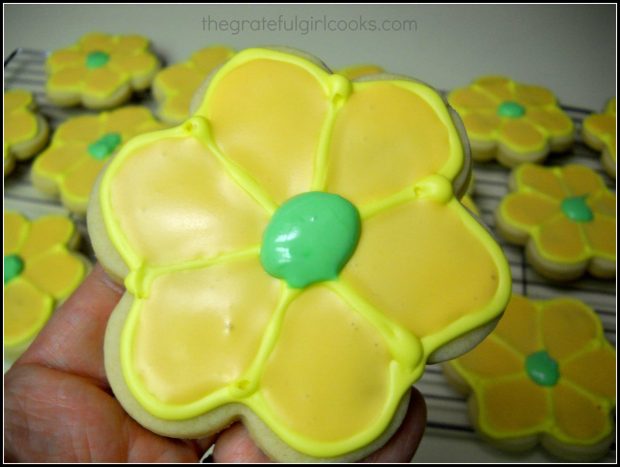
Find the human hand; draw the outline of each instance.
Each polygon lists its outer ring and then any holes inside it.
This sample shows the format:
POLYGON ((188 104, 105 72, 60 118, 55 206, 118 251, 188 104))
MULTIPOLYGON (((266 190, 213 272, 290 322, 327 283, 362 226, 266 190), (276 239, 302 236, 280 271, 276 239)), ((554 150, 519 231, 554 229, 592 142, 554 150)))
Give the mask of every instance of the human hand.
MULTIPOLYGON (((56 312, 31 346, 4 376, 4 461, 51 462, 197 462, 211 445, 215 443, 213 458, 215 462, 265 462, 270 461, 256 446, 241 423, 234 424, 217 435, 197 440, 180 440, 159 436, 142 427, 129 416, 114 397, 105 374, 103 351, 104 334, 109 316, 125 291, 109 278, 100 265, 96 265, 86 280, 56 312)), ((409 462, 419 444, 426 424, 426 408, 421 393, 413 389, 407 414, 400 428, 385 446, 363 461, 369 462, 409 462)))

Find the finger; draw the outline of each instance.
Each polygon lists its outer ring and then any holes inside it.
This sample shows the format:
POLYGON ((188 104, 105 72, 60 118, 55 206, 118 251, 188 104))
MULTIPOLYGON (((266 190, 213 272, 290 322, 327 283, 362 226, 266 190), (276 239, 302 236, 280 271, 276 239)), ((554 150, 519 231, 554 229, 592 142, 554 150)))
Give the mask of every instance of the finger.
POLYGON ((111 313, 125 290, 110 279, 101 266, 97 263, 87 278, 73 294, 54 314, 40 334, 16 364, 29 363, 38 364, 69 373, 92 378, 101 386, 108 386, 104 368, 103 345, 106 324, 111 313))
POLYGON ((410 400, 407 413, 400 427, 391 439, 380 449, 366 458, 361 462, 376 463, 401 463, 410 462, 419 445, 426 426, 426 405, 423 396, 416 388, 412 388, 410 400))
POLYGON ((213 454, 214 461, 218 463, 238 463, 242 462, 251 463, 261 463, 270 462, 270 460, 257 446, 250 437, 249 434, 243 424, 238 422, 234 424, 220 435, 216 442, 213 454))

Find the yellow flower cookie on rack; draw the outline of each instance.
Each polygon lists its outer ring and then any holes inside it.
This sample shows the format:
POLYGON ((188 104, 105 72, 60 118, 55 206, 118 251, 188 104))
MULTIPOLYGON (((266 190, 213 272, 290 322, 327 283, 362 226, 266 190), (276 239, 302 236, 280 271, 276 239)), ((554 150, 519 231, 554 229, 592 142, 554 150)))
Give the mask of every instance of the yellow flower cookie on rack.
POLYGON ((4 91, 4 151, 3 160, 5 176, 13 170, 16 160, 25 160, 31 158, 44 147, 48 140, 49 128, 45 119, 36 112, 36 103, 31 92, 19 89, 4 91))
POLYGON ((193 97, 210 73, 234 55, 234 50, 225 46, 210 46, 196 52, 186 61, 169 66, 157 73, 153 82, 153 92, 158 104, 157 116, 163 121, 172 124, 177 124, 181 123, 190 117, 190 108, 193 97))
POLYGON ((582 127, 582 133, 584 140, 588 145, 597 150, 602 152, 602 164, 608 174, 615 178, 616 174, 616 99, 614 96, 607 104, 603 113, 590 115, 584 119, 582 127))
POLYGON ((60 106, 82 105, 92 109, 108 109, 121 104, 129 99, 134 91, 141 91, 149 88, 154 77, 160 66, 158 58, 149 51, 149 39, 136 35, 111 35, 100 33, 91 33, 83 36, 72 46, 52 52, 45 63, 48 75, 46 86, 47 97, 53 103, 60 106))
POLYGON ((125 142, 139 134, 161 129, 163 125, 155 120, 148 108, 140 106, 129 106, 112 111, 93 115, 82 115, 63 122, 54 133, 50 147, 39 156, 33 165, 32 172, 32 181, 35 187, 46 194, 59 195, 64 206, 78 214, 86 214, 89 197, 98 175, 110 158, 114 156, 125 142))
POLYGON ((511 192, 502 200, 496 212, 497 229, 507 241, 526 246, 526 256, 531 265, 542 275, 557 280, 573 280, 588 271, 595 276, 605 278, 616 277, 616 195, 607 188, 599 175, 586 166, 572 164, 561 167, 544 167, 533 164, 525 164, 513 170, 510 180, 511 192))
POLYGON ((5 355, 11 359, 21 354, 43 327, 56 306, 70 295, 84 279, 90 266, 86 259, 74 251, 79 241, 79 234, 74 224, 67 217, 60 215, 49 215, 30 221, 18 213, 5 211, 4 216, 4 347, 5 355))
POLYGON ((105 170, 89 208, 89 230, 97 256, 110 275, 126 285, 126 293, 110 318, 105 341, 106 371, 116 397, 135 419, 155 432, 178 437, 200 437, 221 430, 233 420, 241 418, 260 447, 275 460, 356 460, 383 445, 401 423, 412 384, 421 376, 427 361, 439 361, 465 352, 490 332, 508 300, 511 284, 508 262, 490 235, 457 200, 468 182, 470 168, 453 116, 439 94, 425 84, 401 78, 353 82, 324 68, 318 60, 282 50, 248 49, 236 54, 214 74, 194 116, 179 127, 134 138, 105 170))
POLYGON ((477 432, 492 445, 510 451, 524 451, 540 444, 555 456, 574 461, 590 461, 605 456, 614 438, 612 415, 616 400, 616 351, 605 339, 600 319, 592 309, 579 300, 563 297, 541 301, 514 295, 496 329, 478 346, 470 352, 443 365, 445 375, 458 390, 469 395, 468 402, 470 416, 477 432))
POLYGON ((538 86, 522 84, 500 76, 486 76, 477 79, 470 86, 454 90, 448 94, 449 103, 456 109, 464 123, 470 142, 474 160, 481 161, 496 159, 502 164, 508 167, 513 167, 525 162, 539 162, 545 159, 550 152, 564 151, 572 145, 574 137, 574 126, 572 121, 558 105, 555 96, 548 89, 538 86))

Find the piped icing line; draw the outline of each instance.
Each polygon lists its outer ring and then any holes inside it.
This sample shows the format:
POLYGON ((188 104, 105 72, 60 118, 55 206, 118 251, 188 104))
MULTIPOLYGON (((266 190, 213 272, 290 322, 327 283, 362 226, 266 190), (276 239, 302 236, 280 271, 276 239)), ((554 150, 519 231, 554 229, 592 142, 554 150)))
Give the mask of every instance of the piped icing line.
POLYGON ((383 433, 391 421, 393 414, 401 400, 398 395, 404 392, 394 390, 399 380, 399 364, 393 360, 390 365, 389 385, 390 389, 388 398, 385 403, 379 419, 372 426, 349 437, 338 441, 316 441, 285 427, 278 417, 269 410, 265 409, 267 405, 262 394, 258 392, 252 395, 245 403, 268 424, 270 428, 283 440, 295 449, 302 449, 306 453, 317 457, 326 458, 337 456, 367 444, 371 442, 383 433))
POLYGON ((467 209, 453 196, 447 204, 450 209, 455 210, 467 228, 475 232, 479 231, 478 235, 482 238, 497 270, 498 282, 494 295, 489 302, 474 315, 468 314, 454 321, 439 333, 427 335, 421 338, 422 344, 429 354, 441 347, 448 342, 462 335, 462 329, 476 329, 482 324, 490 322, 495 314, 494 312, 509 300, 511 293, 512 274, 508 263, 505 259, 502 248, 494 240, 491 233, 471 215, 467 209))
POLYGON ((125 279, 124 284, 126 289, 137 298, 148 298, 150 289, 154 280, 164 275, 170 274, 181 271, 186 271, 194 269, 202 269, 214 265, 225 264, 254 257, 258 257, 260 253, 260 246, 256 245, 247 248, 221 254, 214 257, 196 259, 163 266, 143 266, 135 270, 131 270, 125 279))
POLYGON ((329 107, 327 115, 322 128, 314 161, 313 173, 311 185, 311 191, 325 191, 327 183, 327 179, 329 164, 329 149, 336 119, 340 110, 345 104, 353 90, 352 83, 344 77, 335 74, 328 76, 329 90, 329 107))

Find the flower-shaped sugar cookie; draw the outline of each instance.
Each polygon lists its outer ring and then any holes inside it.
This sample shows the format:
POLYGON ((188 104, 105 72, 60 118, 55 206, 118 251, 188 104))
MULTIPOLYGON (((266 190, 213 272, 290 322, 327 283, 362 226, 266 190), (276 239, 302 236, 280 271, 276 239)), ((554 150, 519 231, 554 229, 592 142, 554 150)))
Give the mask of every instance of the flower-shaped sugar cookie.
POLYGON ((606 454, 613 439, 614 432, 611 412, 615 406, 616 355, 614 348, 605 340, 600 320, 594 311, 580 301, 570 298, 536 301, 514 295, 496 329, 477 347, 463 356, 444 364, 445 374, 456 388, 470 395, 468 403, 473 424, 480 435, 497 447, 513 451, 526 450, 540 443, 552 453, 566 459, 580 461, 593 460, 606 454))
POLYGON ((3 159, 5 176, 11 172, 15 164, 15 160, 25 160, 35 155, 48 142, 49 128, 45 119, 35 112, 36 103, 31 93, 25 90, 16 89, 4 92, 4 154, 3 159))
POLYGON ((584 140, 588 145, 597 150, 602 151, 602 164, 608 174, 615 178, 616 174, 616 100, 614 96, 607 104, 603 113, 591 115, 584 119, 582 128, 582 132, 584 140))
POLYGON ((173 124, 181 123, 190 117, 190 108, 193 97, 210 73, 234 55, 234 50, 224 46, 210 46, 194 53, 187 61, 169 66, 157 73, 153 82, 153 93, 159 105, 157 115, 162 121, 173 124))
POLYGON ((542 87, 517 83, 505 77, 495 76, 487 76, 476 79, 470 86, 452 91, 448 97, 450 103, 457 111, 462 119, 471 144, 473 159, 481 161, 495 159, 507 167, 513 167, 525 162, 540 162, 551 152, 567 150, 574 140, 574 126, 572 120, 560 109, 552 92, 542 87))
POLYGON ((81 37, 77 43, 67 48, 54 51, 48 58, 46 64, 48 75, 46 86, 46 92, 50 101, 59 106, 71 106, 80 104, 91 109, 105 109, 114 107, 128 100, 133 92, 148 89, 160 65, 156 56, 149 51, 149 39, 135 35, 111 35, 99 33, 90 33, 81 37))
POLYGON ((101 177, 96 200, 89 206, 89 231, 99 259, 112 276, 126 284, 127 293, 113 313, 106 336, 106 369, 114 392, 129 413, 147 427, 174 437, 201 436, 221 430, 232 420, 242 418, 261 447, 276 460, 357 459, 386 442, 397 427, 412 383, 420 377, 427 360, 435 361, 464 352, 488 333, 507 303, 511 284, 508 265, 497 243, 458 201, 470 171, 451 113, 439 95, 426 85, 405 79, 353 82, 322 67, 318 60, 270 49, 249 49, 238 53, 213 76, 195 115, 179 127, 134 138, 121 151, 101 177))
POLYGON ((4 349, 7 356, 14 358, 24 351, 48 320, 55 306, 70 295, 83 280, 89 267, 87 260, 73 251, 78 244, 79 236, 74 224, 65 216, 57 215, 50 215, 39 218, 31 222, 18 213, 4 211, 4 349))
POLYGON ((510 187, 513 191, 502 200, 496 212, 498 231, 509 241, 526 246, 527 259, 539 273, 555 280, 573 280, 587 271, 596 276, 605 278, 614 277, 616 270, 616 195, 605 186, 600 176, 587 167, 575 164, 558 167, 544 167, 533 164, 525 164, 513 170, 510 180, 510 187))
POLYGON ((80 214, 86 214, 90 194, 98 174, 110 158, 116 154, 124 142, 139 134, 161 129, 163 125, 155 120, 148 108, 139 106, 130 106, 109 112, 103 112, 97 115, 84 115, 72 118, 62 123, 54 133, 50 147, 39 156, 33 165, 32 172, 32 183, 42 192, 53 195, 59 194, 64 205, 73 212, 80 214))

